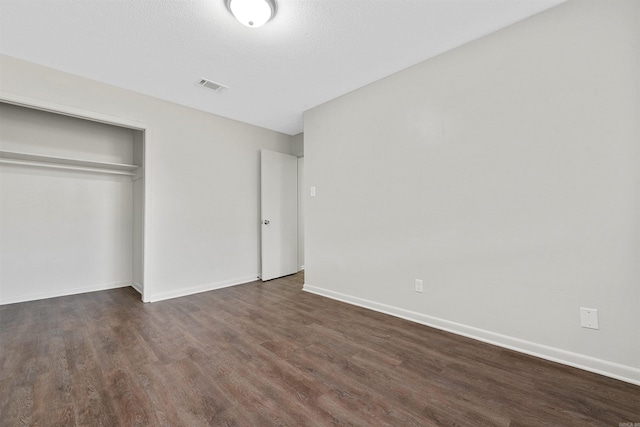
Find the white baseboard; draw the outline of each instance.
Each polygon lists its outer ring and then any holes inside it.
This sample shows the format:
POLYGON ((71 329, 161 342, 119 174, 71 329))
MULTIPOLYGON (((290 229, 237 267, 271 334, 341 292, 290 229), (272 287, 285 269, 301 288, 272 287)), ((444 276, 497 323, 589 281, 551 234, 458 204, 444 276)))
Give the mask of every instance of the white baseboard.
POLYGON ((143 294, 143 285, 135 281, 134 280, 131 284, 131 287, 134 289, 141 295, 143 294))
POLYGON ((51 298, 66 296, 85 293, 119 288, 132 286, 132 282, 114 282, 112 283, 96 285, 83 287, 63 289, 58 289, 50 291, 9 297, 0 297, 0 305, 4 305, 51 298))
POLYGON ((581 369, 634 384, 640 385, 640 369, 544 345, 484 330, 431 316, 376 302, 305 284, 302 290, 315 294, 400 318, 463 336, 544 359, 581 369))
POLYGON ((207 284, 186 288, 178 289, 174 291, 164 292, 152 295, 149 302, 156 302, 165 300, 209 291, 256 281, 258 275, 254 273, 254 275, 207 284))

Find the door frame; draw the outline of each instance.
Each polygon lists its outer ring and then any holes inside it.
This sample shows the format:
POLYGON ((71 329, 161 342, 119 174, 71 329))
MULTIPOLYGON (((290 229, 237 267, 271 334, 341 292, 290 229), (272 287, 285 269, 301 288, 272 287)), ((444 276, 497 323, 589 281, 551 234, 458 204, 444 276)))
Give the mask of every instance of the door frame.
MULTIPOLYGON (((144 178, 142 208, 143 212, 142 229, 141 256, 143 284, 136 284, 143 289, 135 289, 141 293, 142 302, 151 302, 152 289, 149 277, 148 255, 151 217, 150 206, 150 174, 151 166, 149 161, 150 155, 150 126, 144 123, 112 116, 92 111, 28 97, 11 93, 0 91, 0 102, 33 109, 90 121, 141 131, 142 137, 142 151, 144 178)), ((132 286, 135 286, 132 279, 132 286)))

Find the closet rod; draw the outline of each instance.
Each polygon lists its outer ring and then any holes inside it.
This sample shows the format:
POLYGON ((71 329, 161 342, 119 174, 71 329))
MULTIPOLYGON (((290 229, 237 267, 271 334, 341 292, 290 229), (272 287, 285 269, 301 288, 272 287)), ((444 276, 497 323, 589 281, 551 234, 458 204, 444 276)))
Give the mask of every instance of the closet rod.
POLYGON ((135 176, 136 172, 129 171, 110 169, 91 167, 86 167, 73 165, 54 163, 49 163, 32 161, 18 160, 14 159, 0 158, 0 164, 8 164, 39 167, 60 169, 81 171, 129 176, 135 176))

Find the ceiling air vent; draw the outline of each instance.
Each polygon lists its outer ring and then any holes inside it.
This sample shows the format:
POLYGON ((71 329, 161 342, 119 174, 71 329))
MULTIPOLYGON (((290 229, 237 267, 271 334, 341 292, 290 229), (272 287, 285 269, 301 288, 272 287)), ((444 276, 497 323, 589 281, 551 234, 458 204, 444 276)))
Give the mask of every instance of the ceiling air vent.
POLYGON ((224 92, 227 88, 227 87, 213 81, 202 78, 198 83, 198 85, 215 91, 216 92, 220 93, 224 92))

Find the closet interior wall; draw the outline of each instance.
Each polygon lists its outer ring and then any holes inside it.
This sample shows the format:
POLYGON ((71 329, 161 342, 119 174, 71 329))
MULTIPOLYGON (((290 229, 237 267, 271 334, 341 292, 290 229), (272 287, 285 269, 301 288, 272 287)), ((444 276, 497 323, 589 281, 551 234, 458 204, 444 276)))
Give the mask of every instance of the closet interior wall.
POLYGON ((12 303, 133 285, 142 294, 144 180, 143 170, 144 148, 144 135, 141 131, 12 104, 0 101, 0 304, 12 303))

